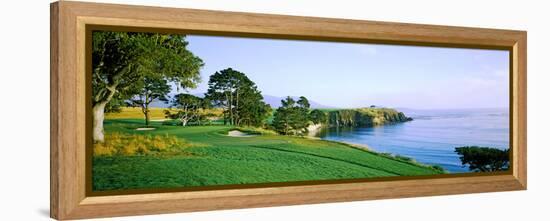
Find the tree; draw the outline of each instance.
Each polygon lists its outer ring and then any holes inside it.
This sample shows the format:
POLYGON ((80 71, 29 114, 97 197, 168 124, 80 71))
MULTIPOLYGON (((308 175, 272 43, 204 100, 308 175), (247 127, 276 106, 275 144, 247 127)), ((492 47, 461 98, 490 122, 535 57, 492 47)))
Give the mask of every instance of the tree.
POLYGON ((473 146, 455 147, 455 152, 460 155, 460 159, 463 165, 469 165, 469 169, 472 171, 481 172, 486 172, 506 170, 509 168, 509 149, 502 150, 496 148, 473 146))
POLYGON ((263 97, 255 84, 252 81, 252 84, 243 85, 240 89, 239 95, 236 101, 235 110, 235 125, 243 125, 261 127, 259 126, 264 126, 266 120, 271 114, 272 110, 269 104, 267 104, 263 101, 263 97))
POLYGON ((158 77, 155 78, 151 77, 144 77, 142 82, 141 89, 139 94, 134 96, 130 101, 130 106, 140 107, 145 117, 145 124, 149 125, 150 120, 149 107, 150 103, 156 100, 167 102, 168 101, 167 94, 170 92, 171 88, 167 83, 166 79, 158 77))
POLYGON ((111 101, 106 104, 105 109, 105 113, 119 113, 122 111, 122 107, 127 106, 127 102, 123 99, 122 99, 115 95, 111 100, 111 101))
POLYGON ((139 53, 135 48, 134 44, 127 33, 115 32, 93 32, 92 39, 92 96, 93 126, 93 137, 94 141, 104 141, 103 128, 104 113, 107 105, 116 95, 120 100, 127 99, 133 82, 139 78, 135 72, 131 63, 135 61, 139 53))
POLYGON ((212 75, 211 75, 208 83, 209 87, 207 92, 204 96, 213 101, 215 105, 222 107, 224 110, 224 125, 228 120, 230 125, 235 125, 236 121, 235 119, 237 114, 235 110, 235 106, 238 106, 239 97, 240 93, 239 89, 246 84, 251 84, 245 81, 250 81, 244 74, 235 70, 229 68, 216 72, 212 75))
MULTIPOLYGON (((95 31, 92 35, 92 98, 93 120, 93 138, 95 142, 103 142, 104 138, 103 129, 103 124, 105 109, 114 98, 119 101, 130 99, 142 90, 136 82, 144 82, 143 78, 148 77, 156 79, 163 78, 168 82, 172 82, 179 88, 193 88, 200 79, 199 71, 203 64, 202 60, 187 50, 187 43, 184 35, 178 35, 147 33, 119 32, 95 31)), ((110 109, 116 109, 119 102, 114 105, 110 105, 110 109)))
POLYGON ((314 123, 315 124, 325 123, 328 121, 328 117, 327 113, 324 112, 318 109, 314 109, 309 113, 309 117, 310 121, 314 123))
POLYGON ((244 124, 258 126, 262 124, 269 115, 271 108, 263 101, 263 97, 254 82, 249 79, 245 74, 231 68, 227 68, 211 75, 208 83, 209 87, 205 97, 212 101, 215 106, 220 107, 224 109, 224 123, 232 125, 242 125, 244 124))
POLYGON ((273 125, 278 132, 284 135, 300 135, 307 134, 308 131, 307 128, 309 125, 309 102, 306 97, 301 96, 297 102, 292 97, 288 97, 281 101, 281 105, 274 114, 273 125))
POLYGON ((292 107, 294 107, 295 103, 294 99, 289 96, 285 99, 281 101, 281 106, 276 110, 272 124, 276 131, 284 135, 286 135, 290 134, 291 130, 293 129, 292 124, 292 120, 293 116, 292 107))
POLYGON ((299 135, 306 134, 308 133, 307 127, 309 126, 310 122, 309 120, 310 104, 307 98, 303 96, 302 95, 296 103, 298 105, 292 109, 295 113, 293 119, 293 126, 299 135))
POLYGON ((172 113, 167 110, 165 112, 166 116, 173 119, 179 119, 183 126, 187 126, 188 123, 192 121, 196 121, 200 126, 201 120, 208 116, 205 112, 206 109, 210 108, 210 101, 193 95, 187 94, 177 94, 171 102, 171 106, 177 109, 177 113, 172 113))
POLYGON ((303 96, 302 96, 298 98, 300 99, 295 103, 299 104, 297 105, 304 110, 309 111, 310 105, 310 104, 307 98, 303 96))
POLYGON ((243 125, 259 127, 264 126, 272 111, 272 109, 270 105, 263 102, 263 96, 258 92, 246 92, 241 96, 242 100, 237 111, 238 115, 237 119, 237 125, 243 125))

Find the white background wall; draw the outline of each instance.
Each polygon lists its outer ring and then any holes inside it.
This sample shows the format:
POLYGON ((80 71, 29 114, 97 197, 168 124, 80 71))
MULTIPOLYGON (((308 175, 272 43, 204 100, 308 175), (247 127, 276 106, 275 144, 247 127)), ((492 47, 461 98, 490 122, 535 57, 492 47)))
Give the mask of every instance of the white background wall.
MULTIPOLYGON (((387 200, 251 209, 119 218, 113 220, 321 220, 519 220, 539 220, 547 218, 550 182, 548 164, 550 155, 548 138, 550 90, 548 65, 550 45, 549 8, 544 1, 497 1, 464 0, 456 1, 386 0, 382 1, 342 0, 335 1, 305 0, 182 0, 178 1, 162 0, 104 0, 104 2, 265 13, 360 19, 385 21, 528 30, 528 85, 529 190, 525 191, 387 200)), ((49 1, 4 1, 0 7, 1 25, 0 48, 0 220, 48 220, 49 206, 49 1)))

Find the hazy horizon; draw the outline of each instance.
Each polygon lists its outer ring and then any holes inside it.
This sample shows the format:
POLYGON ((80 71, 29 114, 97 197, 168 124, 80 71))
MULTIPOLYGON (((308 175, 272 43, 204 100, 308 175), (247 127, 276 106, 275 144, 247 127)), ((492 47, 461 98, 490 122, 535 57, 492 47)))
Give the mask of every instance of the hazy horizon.
POLYGON ((338 108, 351 108, 366 107, 372 105, 388 107, 418 109, 450 109, 509 108, 509 81, 508 77, 509 59, 508 51, 496 50, 386 45, 266 39, 202 36, 190 35, 186 38, 189 43, 187 48, 206 62, 201 71, 202 81, 196 89, 187 90, 192 94, 206 93, 209 76, 218 71, 230 67, 246 74, 258 87, 262 94, 278 97, 295 96, 304 96, 313 101, 323 105, 338 108))
MULTIPOLYGON (((400 110, 415 110, 419 111, 440 110, 444 111, 445 110, 492 110, 490 109, 497 110, 508 110, 510 107, 498 107, 496 106, 492 107, 486 106, 488 107, 453 107, 449 108, 443 107, 433 107, 429 108, 419 107, 395 106, 388 106, 371 104, 359 105, 361 106, 345 107, 331 106, 319 101, 308 98, 310 102, 316 103, 324 107, 320 108, 335 108, 337 109, 342 108, 366 108, 372 105, 382 108, 392 108, 400 110)), ((168 107, 169 105, 168 103, 160 104, 158 100, 151 105, 151 107, 168 107)), ((207 92, 199 92, 192 89, 190 90, 190 94, 197 96, 202 96, 207 92)), ((277 97, 283 99, 287 97, 277 96, 268 94, 262 93, 264 97, 264 101, 267 100, 265 96, 277 97)), ((181 89, 179 92, 174 91, 168 96, 172 97, 178 93, 182 93, 181 89)), ((295 99, 297 99, 301 96, 291 95, 289 96, 295 99)), ((319 108, 319 107, 312 106, 313 109, 319 108)), ((280 100, 278 100, 279 105, 280 105, 280 100)))

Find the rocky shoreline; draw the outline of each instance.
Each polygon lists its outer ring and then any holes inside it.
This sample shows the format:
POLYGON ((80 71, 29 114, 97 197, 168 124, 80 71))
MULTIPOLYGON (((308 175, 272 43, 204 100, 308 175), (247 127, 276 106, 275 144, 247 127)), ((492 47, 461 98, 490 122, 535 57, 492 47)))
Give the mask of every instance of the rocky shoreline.
POLYGON ((310 124, 307 128, 308 136, 313 137, 317 135, 324 127, 370 127, 412 121, 413 119, 407 116, 402 112, 389 108, 374 108, 341 109, 327 112, 328 118, 325 123, 310 124))
POLYGON ((335 127, 369 127, 387 124, 398 123, 405 122, 414 120, 410 117, 407 117, 404 113, 390 108, 358 108, 356 109, 346 109, 331 111, 328 114, 328 126, 335 127))

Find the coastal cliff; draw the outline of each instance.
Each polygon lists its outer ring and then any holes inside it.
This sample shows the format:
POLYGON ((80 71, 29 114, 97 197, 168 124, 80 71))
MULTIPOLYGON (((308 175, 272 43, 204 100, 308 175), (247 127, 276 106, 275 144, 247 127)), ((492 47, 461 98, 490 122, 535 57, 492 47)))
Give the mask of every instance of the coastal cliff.
POLYGON ((328 126, 333 127, 369 127, 387 124, 405 122, 413 120, 412 118, 405 116, 405 114, 394 109, 388 108, 357 108, 355 109, 346 109, 336 110, 328 112, 328 126))
POLYGON ((341 109, 333 110, 324 110, 323 112, 325 117, 317 119, 323 119, 322 121, 312 122, 305 130, 308 136, 317 136, 322 129, 328 127, 370 127, 388 124, 407 122, 414 120, 410 117, 407 117, 404 113, 390 108, 379 108, 372 107, 368 108, 341 109))

